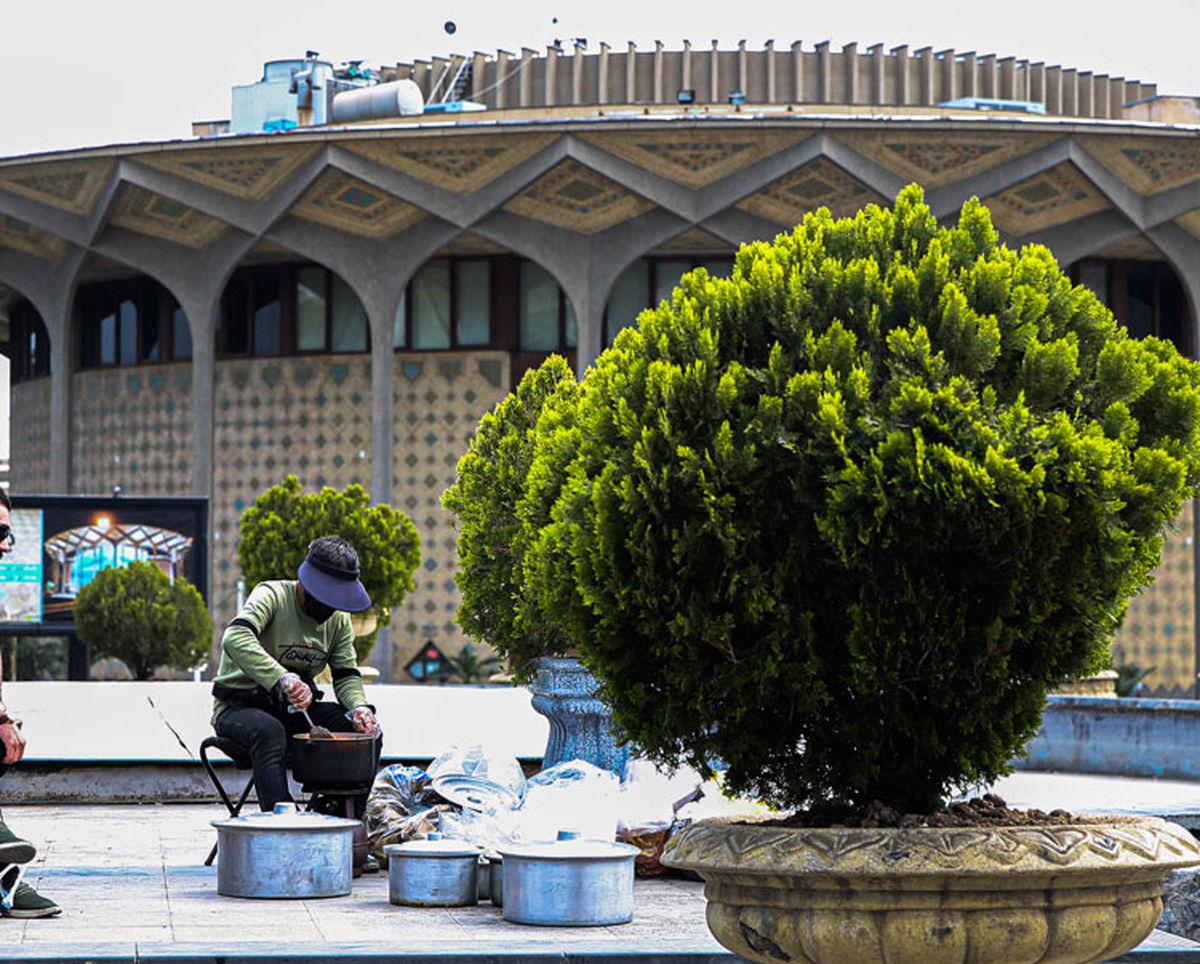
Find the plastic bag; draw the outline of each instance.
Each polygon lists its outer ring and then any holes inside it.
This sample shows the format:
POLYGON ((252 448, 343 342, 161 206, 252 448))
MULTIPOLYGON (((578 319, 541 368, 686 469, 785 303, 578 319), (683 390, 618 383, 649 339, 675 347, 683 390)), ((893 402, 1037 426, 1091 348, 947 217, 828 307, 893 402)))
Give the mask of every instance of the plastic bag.
MULTIPOLYGON (((526 792, 526 781, 520 765, 515 756, 488 748, 480 743, 466 747, 454 746, 437 757, 429 766, 428 775, 435 787, 461 787, 464 781, 482 788, 492 784, 499 792, 481 794, 496 805, 507 799, 511 807, 501 805, 476 807, 474 809, 510 809, 521 805, 526 792)), ((456 799, 452 790, 451 801, 462 805, 466 799, 456 799)))
POLYGON ((683 769, 673 772, 658 769, 651 761, 634 757, 626 766, 620 794, 617 840, 637 846, 641 852, 635 859, 635 875, 640 878, 663 876, 672 872, 660 864, 661 854, 676 821, 675 810, 699 796, 702 779, 695 771, 683 769))
POLYGON ((424 836, 431 830, 440 830, 439 813, 453 808, 440 803, 440 798, 433 792, 428 775, 419 768, 395 764, 384 768, 376 776, 368 796, 364 814, 370 852, 378 858, 383 856, 382 846, 424 836))
POLYGON ((584 839, 615 840, 618 815, 619 782, 616 775, 579 758, 547 768, 528 780, 524 804, 516 814, 514 830, 519 840, 530 841, 555 840, 558 830, 566 828, 578 829, 584 839))

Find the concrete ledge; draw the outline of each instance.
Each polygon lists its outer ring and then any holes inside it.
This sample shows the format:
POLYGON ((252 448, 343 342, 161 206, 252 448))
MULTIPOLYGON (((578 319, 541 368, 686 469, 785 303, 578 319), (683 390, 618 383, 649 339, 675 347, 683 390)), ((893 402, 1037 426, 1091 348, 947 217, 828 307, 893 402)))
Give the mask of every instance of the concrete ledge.
POLYGON ((1027 757, 1016 762, 1017 769, 1145 777, 1179 780, 1200 780, 1200 701, 1054 695, 1048 698, 1041 730, 1027 746, 1027 757))

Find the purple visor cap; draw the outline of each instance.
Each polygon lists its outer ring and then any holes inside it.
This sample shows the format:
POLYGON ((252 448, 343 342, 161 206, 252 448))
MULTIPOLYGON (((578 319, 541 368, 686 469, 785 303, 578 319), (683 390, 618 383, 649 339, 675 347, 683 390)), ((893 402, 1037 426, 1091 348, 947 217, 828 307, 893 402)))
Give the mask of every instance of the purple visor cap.
POLYGON ((342 569, 309 557, 300 565, 298 572, 298 578, 306 593, 318 601, 337 610, 348 612, 361 612, 370 608, 372 604, 369 595, 357 577, 359 572, 342 569))

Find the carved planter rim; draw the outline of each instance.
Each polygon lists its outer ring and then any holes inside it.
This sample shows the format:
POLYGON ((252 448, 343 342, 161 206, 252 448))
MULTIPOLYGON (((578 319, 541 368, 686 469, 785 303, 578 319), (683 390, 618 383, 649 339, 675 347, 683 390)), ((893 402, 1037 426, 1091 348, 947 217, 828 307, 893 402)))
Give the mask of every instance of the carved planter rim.
POLYGON ((1089 814, 1084 818, 1096 822, 1048 825, 950 828, 804 828, 771 827, 739 818, 719 818, 691 824, 669 840, 661 860, 666 866, 696 870, 707 878, 737 875, 772 877, 802 875, 811 887, 837 886, 837 880, 907 878, 919 889, 922 878, 931 887, 953 886, 956 879, 962 887, 978 888, 985 879, 999 886, 1028 886, 1033 878, 1074 878, 1109 872, 1129 881, 1164 877, 1168 871, 1200 864, 1200 847, 1188 831, 1161 818, 1118 814, 1089 814))

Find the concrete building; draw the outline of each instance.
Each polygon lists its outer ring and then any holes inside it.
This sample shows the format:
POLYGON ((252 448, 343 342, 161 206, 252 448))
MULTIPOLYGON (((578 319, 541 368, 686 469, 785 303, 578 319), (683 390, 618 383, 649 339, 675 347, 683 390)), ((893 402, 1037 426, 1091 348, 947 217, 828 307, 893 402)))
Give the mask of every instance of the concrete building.
MULTIPOLYGON (((1160 334, 1194 355, 1200 281, 1200 111, 1192 99, 1157 97, 1154 85, 988 53, 797 43, 785 48, 615 50, 604 44, 413 61, 372 74, 308 59, 269 64, 257 93, 236 97, 234 119, 196 124, 194 138, 0 159, 0 312, 12 366, 12 490, 21 492, 209 495, 212 507, 212 610, 218 623, 234 611, 238 514, 261 490, 294 472, 310 487, 356 483, 411 514, 425 544, 417 584, 376 658, 397 682, 428 641, 457 650, 454 530, 438 502, 477 422, 528 368, 555 350, 583 369, 614 334, 698 263, 723 272, 741 242, 774 236, 820 205, 844 215, 918 180, 938 216, 953 217, 968 196, 984 198, 1008 243, 1043 242, 1135 332, 1160 334)), ((1159 694, 1194 695, 1197 661, 1194 523, 1190 507, 1170 539, 1157 584, 1136 601, 1116 644, 1120 659, 1156 668, 1149 681, 1159 694)))

